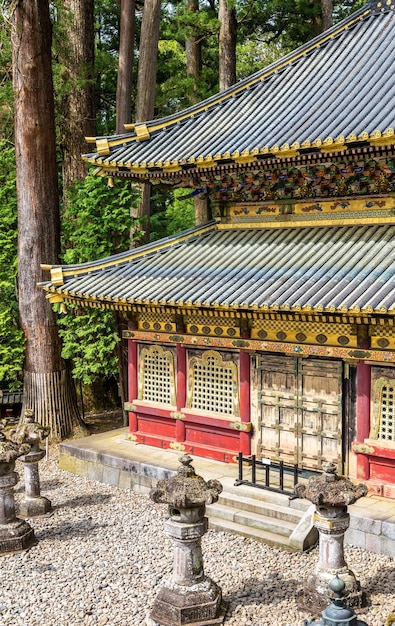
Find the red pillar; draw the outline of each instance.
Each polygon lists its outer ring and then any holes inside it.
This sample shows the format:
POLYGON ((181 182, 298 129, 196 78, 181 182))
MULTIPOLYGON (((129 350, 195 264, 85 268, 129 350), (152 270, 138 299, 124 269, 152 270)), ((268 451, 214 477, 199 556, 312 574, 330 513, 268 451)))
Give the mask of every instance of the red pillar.
MULTIPOLYGON (((176 394, 177 412, 180 413, 182 408, 184 408, 186 404, 186 387, 187 375, 186 352, 186 348, 180 344, 177 344, 176 349, 177 375, 176 394)), ((176 442, 185 442, 185 425, 182 419, 177 419, 176 428, 176 442)))
MULTIPOLYGON (((251 419, 250 388, 250 355, 246 352, 240 351, 240 417, 242 423, 250 423, 251 419)), ((251 432, 240 431, 240 451, 245 455, 251 455, 251 432)))
MULTIPOLYGON (((138 397, 138 346, 137 342, 130 338, 128 341, 128 402, 131 403, 138 397)), ((129 410, 129 432, 136 432, 138 429, 138 423, 136 414, 129 410)))
MULTIPOLYGON (((370 401, 371 379, 371 366, 365 362, 361 361, 357 365, 357 387, 356 416, 356 438, 357 442, 363 443, 365 439, 369 437, 370 427, 370 401)), ((366 480, 370 478, 369 460, 364 454, 358 454, 357 459, 357 478, 366 480)))

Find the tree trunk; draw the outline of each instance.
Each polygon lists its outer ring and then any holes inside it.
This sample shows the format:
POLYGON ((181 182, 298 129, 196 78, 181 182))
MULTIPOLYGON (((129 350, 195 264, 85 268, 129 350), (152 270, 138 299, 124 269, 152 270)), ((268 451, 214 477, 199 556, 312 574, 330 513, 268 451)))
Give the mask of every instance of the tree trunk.
POLYGON ((237 25, 236 10, 228 5, 228 0, 219 0, 218 18, 220 22, 219 43, 219 88, 221 92, 236 83, 236 51, 237 25))
MULTIPOLYGON (((121 134, 125 132, 124 125, 131 122, 132 75, 134 54, 135 12, 135 0, 121 0, 118 71, 116 101, 116 130, 117 134, 121 134)), ((117 346, 118 364, 119 389, 123 413, 123 422, 126 427, 129 421, 128 412, 124 410, 125 403, 128 399, 128 360, 126 343, 122 338, 122 331, 128 327, 127 321, 124 315, 119 311, 115 311, 115 318, 119 336, 119 341, 117 346)), ((131 216, 133 219, 134 207, 131 207, 131 216)))
MULTIPOLYGON (((145 0, 144 4, 140 38, 136 106, 135 116, 136 122, 143 122, 152 119, 154 115, 156 84, 157 62, 161 6, 161 0, 145 0)), ((142 197, 136 212, 136 224, 135 233, 138 229, 143 232, 142 236, 132 240, 132 245, 149 242, 151 183, 143 183, 142 188, 142 197)))
POLYGON ((313 29, 312 36, 316 36, 320 34, 324 31, 329 28, 333 25, 333 0, 311 0, 314 11, 312 23, 313 25, 313 29))
POLYGON ((116 130, 117 134, 125 133, 124 124, 131 122, 132 75, 134 53, 135 12, 135 0, 121 0, 120 35, 118 69, 116 103, 116 130))
POLYGON ((333 4, 332 0, 321 0, 322 24, 322 31, 325 31, 333 25, 333 4))
POLYGON ((96 136, 94 77, 94 0, 64 0, 59 13, 65 32, 65 37, 60 46, 60 60, 65 69, 62 76, 63 81, 68 83, 69 88, 62 100, 61 133, 62 164, 63 170, 63 193, 65 202, 67 202, 67 190, 75 180, 82 180, 86 176, 88 169, 81 156, 87 149, 85 136, 96 136))
POLYGON ((136 122, 143 122, 152 119, 154 115, 156 84, 157 63, 161 6, 161 0, 145 0, 142 19, 139 52, 139 60, 135 117, 136 122))
MULTIPOLYGON (((201 42, 199 38, 191 34, 191 36, 185 40, 186 62, 186 69, 187 77, 192 78, 194 83, 191 92, 188 94, 190 103, 193 104, 199 101, 198 86, 198 82, 201 75, 202 67, 202 63, 201 42)), ((187 5, 190 12, 194 14, 199 12, 199 0, 187 0, 187 5)))
POLYGON ((43 279, 40 266, 42 262, 57 263, 60 243, 59 199, 51 57, 51 44, 52 34, 48 0, 17 0, 12 19, 13 77, 15 96, 15 143, 17 174, 18 227, 18 286, 20 321, 26 340, 24 375, 25 406, 33 409, 36 418, 40 423, 51 426, 51 437, 65 438, 76 425, 82 426, 78 411, 73 380, 61 356, 61 348, 55 316, 42 290, 38 289, 37 283, 43 279))

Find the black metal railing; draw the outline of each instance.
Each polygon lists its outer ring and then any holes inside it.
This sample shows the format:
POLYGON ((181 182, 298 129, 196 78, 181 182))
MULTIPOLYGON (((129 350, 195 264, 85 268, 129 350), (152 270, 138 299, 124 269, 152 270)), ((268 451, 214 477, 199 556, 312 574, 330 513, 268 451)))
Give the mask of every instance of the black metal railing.
POLYGON ((293 465, 286 465, 283 461, 275 462, 268 459, 257 460, 255 455, 248 457, 243 457, 242 453, 238 453, 238 478, 235 482, 235 485, 246 485, 277 492, 296 497, 294 492, 294 488, 297 483, 302 471, 297 464, 293 465), (248 466, 248 470, 249 478, 245 477, 244 470, 244 465, 248 466))

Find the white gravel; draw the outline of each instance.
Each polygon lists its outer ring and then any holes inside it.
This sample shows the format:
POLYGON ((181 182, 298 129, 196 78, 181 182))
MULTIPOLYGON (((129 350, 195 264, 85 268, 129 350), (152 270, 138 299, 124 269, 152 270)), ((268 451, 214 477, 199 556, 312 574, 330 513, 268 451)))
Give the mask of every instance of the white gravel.
MULTIPOLYGON (((58 470, 55 447, 50 449, 50 460, 40 462, 41 493, 50 498, 55 509, 51 517, 29 520, 40 543, 25 553, 0 555, 0 626, 137 626, 145 624, 145 618, 163 578, 172 572, 172 543, 163 528, 166 507, 155 504, 147 497, 92 481, 58 470)), ((317 550, 304 554, 288 553, 242 537, 209 531, 203 539, 205 573, 220 585, 229 607, 225 621, 225 626, 302 626, 306 613, 299 610, 295 597, 304 580, 317 561, 317 550)), ((371 626, 384 626, 387 615, 395 613, 395 567, 391 558, 366 552, 358 548, 346 547, 346 557, 349 567, 355 572, 370 600, 369 608, 357 612, 358 617, 371 626)), ((18 461, 17 466, 21 479, 17 489, 16 498, 22 493, 23 471, 18 461)))

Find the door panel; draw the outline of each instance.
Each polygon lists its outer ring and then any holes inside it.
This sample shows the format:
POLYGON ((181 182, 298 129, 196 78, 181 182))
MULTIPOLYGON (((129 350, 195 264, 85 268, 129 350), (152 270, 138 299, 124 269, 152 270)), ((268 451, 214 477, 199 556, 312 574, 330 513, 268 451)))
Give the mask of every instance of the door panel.
POLYGON ((275 355, 266 355, 259 358, 258 365, 260 384, 259 396, 260 410, 260 423, 261 457, 270 458, 281 458, 284 462, 293 464, 295 456, 295 437, 297 406, 297 369, 295 360, 275 355))
POLYGON ((260 411, 258 429, 258 436, 260 440, 260 456, 283 461, 292 464, 297 463, 302 467, 308 469, 321 469, 323 461, 335 462, 340 472, 342 468, 342 447, 341 443, 342 429, 342 362, 334 361, 275 355, 261 355, 257 358, 258 380, 259 390, 258 395, 260 411))

